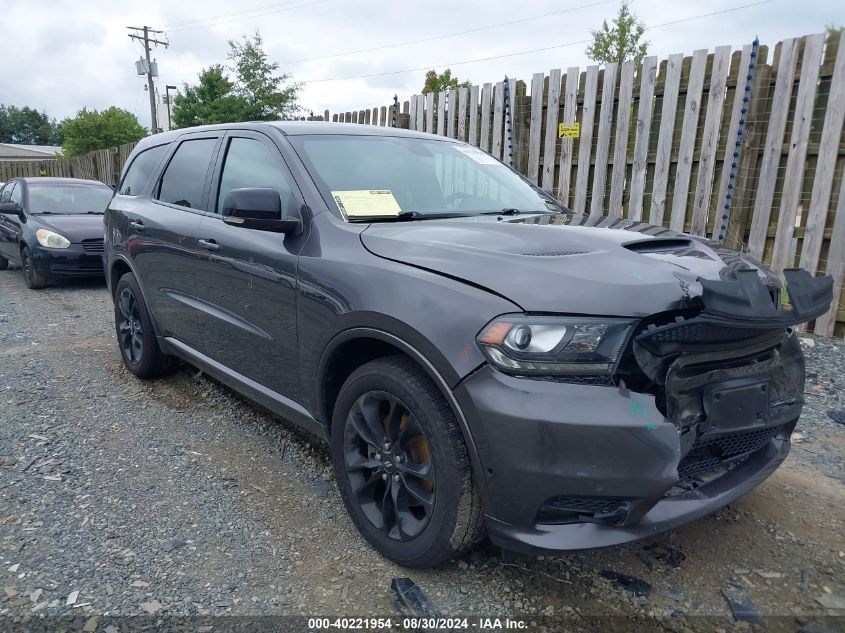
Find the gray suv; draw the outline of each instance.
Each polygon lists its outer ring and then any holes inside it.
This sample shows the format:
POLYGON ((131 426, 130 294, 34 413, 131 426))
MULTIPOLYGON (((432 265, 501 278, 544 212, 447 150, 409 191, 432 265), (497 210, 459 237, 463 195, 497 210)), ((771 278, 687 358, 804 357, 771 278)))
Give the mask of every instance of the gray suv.
POLYGON ((702 517, 757 486, 785 460, 803 403, 804 363, 792 326, 824 313, 831 300, 831 278, 786 270, 790 306, 782 306, 780 281, 758 263, 717 244, 639 222, 604 219, 590 226, 502 163, 461 141, 397 129, 323 123, 287 122, 209 126, 150 136, 134 149, 105 217, 105 266, 114 304, 117 337, 127 369, 142 379, 162 375, 183 360, 329 442, 341 496, 356 527, 378 552, 405 566, 436 566, 471 546, 485 534, 504 549, 532 554, 622 544, 702 517))

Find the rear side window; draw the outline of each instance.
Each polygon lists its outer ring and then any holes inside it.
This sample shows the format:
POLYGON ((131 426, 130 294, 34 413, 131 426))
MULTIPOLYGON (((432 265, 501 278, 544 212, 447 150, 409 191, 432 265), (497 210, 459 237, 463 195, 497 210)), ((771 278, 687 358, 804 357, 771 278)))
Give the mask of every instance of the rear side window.
POLYGON ((162 145, 144 151, 137 155, 131 164, 120 186, 119 193, 123 195, 140 195, 144 190, 151 178, 154 170, 158 164, 168 146, 162 145))
POLYGON ((218 140, 213 138, 182 141, 171 159, 162 176, 159 188, 158 199, 164 202, 194 209, 202 209, 202 195, 213 151, 218 140))
POLYGON ((0 203, 5 203, 9 202, 11 192, 14 187, 15 183, 11 182, 6 184, 0 191, 0 203))

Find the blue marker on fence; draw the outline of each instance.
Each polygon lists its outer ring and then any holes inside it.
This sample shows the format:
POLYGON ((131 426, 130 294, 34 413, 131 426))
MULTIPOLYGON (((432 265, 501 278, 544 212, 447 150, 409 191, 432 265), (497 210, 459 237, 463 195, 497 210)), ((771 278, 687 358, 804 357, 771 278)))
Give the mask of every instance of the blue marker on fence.
POLYGON ((751 88, 758 54, 759 38, 755 37, 752 46, 744 90, 743 103, 740 113, 739 125, 737 129, 737 138, 735 142, 735 149, 732 155, 731 170, 729 174, 729 182, 726 189, 726 195, 722 213, 718 238, 719 243, 724 241, 731 207, 732 195, 737 174, 738 161, 742 146, 742 137, 747 135, 746 127, 751 88))

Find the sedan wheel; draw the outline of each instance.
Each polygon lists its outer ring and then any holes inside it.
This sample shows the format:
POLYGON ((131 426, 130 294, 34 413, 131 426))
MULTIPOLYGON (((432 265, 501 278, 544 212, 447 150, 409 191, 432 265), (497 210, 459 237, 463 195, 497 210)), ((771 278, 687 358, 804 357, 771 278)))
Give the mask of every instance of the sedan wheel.
POLYGON ((27 287, 31 289, 40 289, 47 286, 47 279, 36 271, 32 259, 30 251, 28 247, 24 247, 21 252, 21 265, 27 287))

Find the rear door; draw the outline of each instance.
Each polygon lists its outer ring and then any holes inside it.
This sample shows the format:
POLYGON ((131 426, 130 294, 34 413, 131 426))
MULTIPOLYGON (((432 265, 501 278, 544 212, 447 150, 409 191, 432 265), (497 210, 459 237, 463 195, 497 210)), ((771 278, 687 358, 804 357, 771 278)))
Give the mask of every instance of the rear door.
POLYGON ((202 353, 243 375, 295 401, 299 391, 297 360, 296 285, 297 256, 306 239, 308 217, 300 194, 278 148, 270 138, 261 133, 249 131, 230 131, 225 138, 211 187, 209 213, 203 218, 199 228, 197 271, 197 294, 202 306, 197 314, 202 353), (231 226, 221 221, 222 203, 230 191, 236 188, 270 188, 279 191, 284 214, 294 207, 301 211, 306 228, 301 235, 295 236, 231 226))
POLYGON ((133 262, 147 301, 162 335, 173 337, 192 347, 198 344, 196 324, 196 249, 197 231, 204 212, 208 207, 208 188, 213 165, 223 132, 186 134, 173 144, 149 195, 143 197, 139 205, 126 210, 129 234, 126 249, 133 262))

